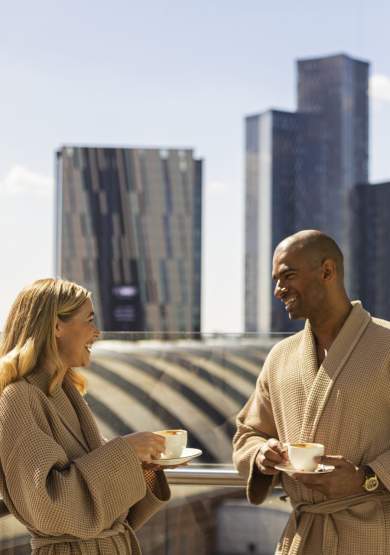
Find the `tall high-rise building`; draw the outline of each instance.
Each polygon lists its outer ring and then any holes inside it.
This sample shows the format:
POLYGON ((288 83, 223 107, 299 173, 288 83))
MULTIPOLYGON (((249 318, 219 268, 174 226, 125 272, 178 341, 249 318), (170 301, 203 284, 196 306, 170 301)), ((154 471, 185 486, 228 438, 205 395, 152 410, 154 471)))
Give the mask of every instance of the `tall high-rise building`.
POLYGON ((280 302, 272 298, 273 285, 271 277, 272 252, 281 239, 301 229, 317 228, 329 233, 338 241, 345 255, 348 276, 350 254, 349 239, 351 224, 348 201, 351 190, 356 183, 368 182, 368 64, 343 55, 298 61, 298 112, 272 111, 246 117, 246 149, 245 288, 245 328, 247 332, 292 331, 301 325, 289 320, 280 302))
POLYGON ((192 150, 139 148, 94 148, 75 146, 64 146, 57 153, 56 274, 77 282, 92 290, 98 322, 102 329, 116 331, 151 331, 196 333, 200 331, 201 319, 201 251, 202 229, 202 161, 194 158, 192 150))
MULTIPOLYGON (((318 115, 318 131, 322 133, 322 139, 324 147, 323 158, 324 177, 322 194, 324 223, 323 230, 331 234, 344 252, 347 284, 350 285, 350 232, 351 222, 348 201, 352 189, 355 184, 368 182, 369 134, 368 78, 369 74, 369 63, 344 55, 337 55, 326 57, 298 61, 298 112, 313 113, 318 115)), ((311 178, 310 171, 305 176, 306 180, 311 178)), ((311 185, 317 188, 316 182, 311 185)))
POLYGON ((289 234, 294 224, 294 200, 296 176, 296 159, 300 121, 295 113, 272 110, 259 115, 249 116, 246 120, 246 190, 245 213, 245 239, 246 243, 245 258, 245 327, 247 332, 262 332, 281 327, 286 319, 272 295, 272 260, 271 253, 282 238, 289 234))
POLYGON ((390 320, 390 251, 389 247, 390 227, 389 211, 390 201, 390 182, 374 184, 360 184, 355 187, 351 196, 352 231, 351 236, 351 260, 353 268, 351 290, 353 298, 360 299, 367 310, 374 316, 390 320))

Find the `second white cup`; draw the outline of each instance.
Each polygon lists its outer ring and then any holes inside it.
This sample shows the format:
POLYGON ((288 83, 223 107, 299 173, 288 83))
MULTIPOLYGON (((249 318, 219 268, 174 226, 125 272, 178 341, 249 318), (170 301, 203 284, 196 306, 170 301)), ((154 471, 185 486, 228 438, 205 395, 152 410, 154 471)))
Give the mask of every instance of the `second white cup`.
POLYGON ((288 452, 288 456, 291 463, 297 470, 306 471, 314 471, 319 464, 313 459, 324 455, 324 445, 319 443, 291 443, 287 444, 288 452))

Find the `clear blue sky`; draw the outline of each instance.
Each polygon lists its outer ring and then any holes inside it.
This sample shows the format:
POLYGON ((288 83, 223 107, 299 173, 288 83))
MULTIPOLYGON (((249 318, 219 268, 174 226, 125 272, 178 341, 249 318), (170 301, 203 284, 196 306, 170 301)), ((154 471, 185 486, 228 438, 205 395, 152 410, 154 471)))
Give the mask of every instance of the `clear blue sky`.
POLYGON ((188 2, 168 1, 39 1, 34 2, 13 0, 2 5, 0 25, 0 222, 2 253, 0 276, 0 329, 13 297, 22 286, 35 278, 51 275, 53 271, 53 162, 55 149, 64 143, 141 146, 193 147, 197 155, 205 160, 203 327, 205 331, 241 331, 243 319, 243 116, 273 107, 295 109, 295 59, 342 52, 370 61, 374 87, 371 100, 371 180, 390 179, 390 161, 387 153, 390 124, 390 65, 388 33, 390 6, 389 2, 333 1, 322 3, 301 1, 298 6, 290 2, 236 1, 225 0, 188 2))

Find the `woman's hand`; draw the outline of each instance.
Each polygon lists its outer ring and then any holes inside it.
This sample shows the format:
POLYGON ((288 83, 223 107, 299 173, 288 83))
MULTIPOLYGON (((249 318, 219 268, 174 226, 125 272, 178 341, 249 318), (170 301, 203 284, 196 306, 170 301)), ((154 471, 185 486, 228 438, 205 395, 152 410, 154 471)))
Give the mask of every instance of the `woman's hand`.
POLYGON ((138 432, 124 436, 124 438, 131 444, 141 462, 146 463, 152 463, 161 456, 165 449, 165 438, 151 432, 138 432))
POLYGON ((175 469, 179 467, 181 467, 188 466, 188 462, 175 465, 162 465, 158 464, 158 461, 151 463, 142 463, 142 467, 147 470, 152 470, 156 471, 170 469, 175 469))

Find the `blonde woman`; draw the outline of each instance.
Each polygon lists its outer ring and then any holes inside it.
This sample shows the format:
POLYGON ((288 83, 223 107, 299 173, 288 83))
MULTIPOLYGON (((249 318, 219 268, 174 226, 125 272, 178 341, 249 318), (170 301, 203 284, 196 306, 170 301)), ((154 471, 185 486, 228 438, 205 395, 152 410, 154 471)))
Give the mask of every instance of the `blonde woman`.
POLYGON ((28 528, 31 534, 32 553, 37 555, 102 554, 140 554, 140 549, 133 530, 140 526, 168 500, 170 493, 164 474, 161 470, 150 470, 154 459, 158 458, 164 449, 164 438, 148 432, 132 434, 104 442, 92 414, 82 397, 86 385, 83 376, 73 369, 88 365, 92 345, 100 334, 95 324, 90 292, 76 284, 62 280, 46 279, 37 281, 22 290, 14 302, 6 323, 0 348, 0 492, 9 511, 28 528))

